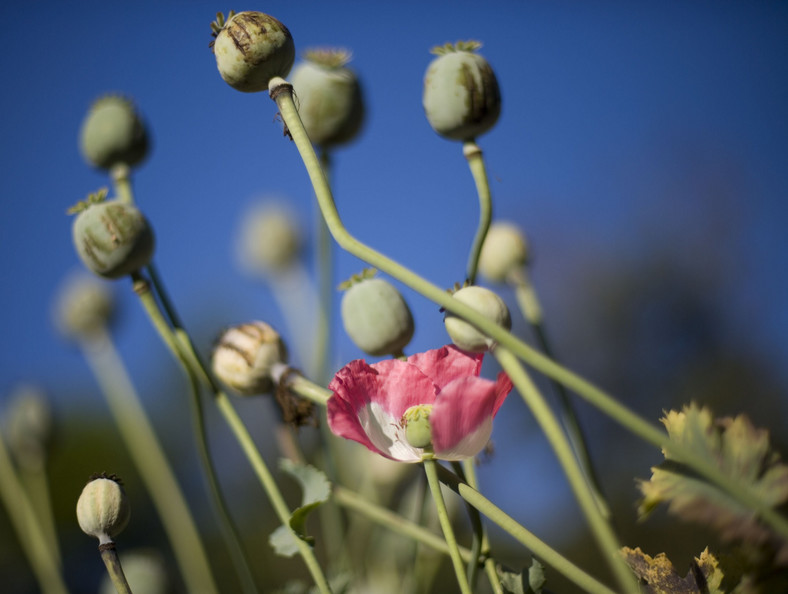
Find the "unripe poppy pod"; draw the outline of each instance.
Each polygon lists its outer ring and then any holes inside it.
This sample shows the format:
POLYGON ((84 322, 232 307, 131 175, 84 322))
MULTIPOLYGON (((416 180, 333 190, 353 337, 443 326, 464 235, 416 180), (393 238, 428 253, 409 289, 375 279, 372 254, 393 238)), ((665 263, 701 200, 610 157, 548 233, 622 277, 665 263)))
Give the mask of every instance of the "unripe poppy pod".
POLYGON ((225 82, 237 90, 244 92, 256 92, 267 90, 269 81, 275 77, 286 77, 293 65, 295 58, 295 46, 289 30, 278 20, 266 14, 255 11, 245 11, 233 15, 217 33, 213 48, 219 72, 225 82))
POLYGON ((113 95, 99 98, 91 107, 82 125, 80 132, 80 149, 85 160, 95 167, 108 170, 117 165, 123 164, 131 167, 141 162, 147 155, 149 147, 149 138, 145 127, 132 102, 122 97, 113 95))
MULTIPOLYGON (((477 286, 467 286, 454 293, 453 298, 469 306, 491 321, 507 330, 511 329, 511 319, 509 311, 502 299, 495 293, 483 287, 477 286)), ((481 352, 490 350, 495 346, 495 342, 471 324, 449 312, 447 312, 444 318, 445 327, 454 344, 460 349, 470 352, 481 352)))
POLYGON ((130 509, 125 492, 117 477, 100 475, 91 479, 84 488, 78 500, 77 507, 77 517, 80 527, 86 534, 98 538, 101 544, 113 543, 113 538, 125 528, 130 518, 130 509))
POLYGON ((498 83, 493 70, 484 58, 473 51, 482 45, 477 42, 461 42, 455 45, 448 44, 434 49, 433 53, 439 54, 429 65, 424 78, 423 105, 427 119, 434 130, 439 134, 449 139, 461 141, 473 140, 490 129, 496 122, 499 116, 501 107, 501 98, 498 83))
POLYGON ((255 321, 230 328, 223 333, 213 350, 212 363, 213 371, 219 379, 239 394, 245 396, 271 393, 275 387, 272 375, 275 365, 286 363, 288 358, 286 346, 280 335, 269 325, 260 321, 255 321))

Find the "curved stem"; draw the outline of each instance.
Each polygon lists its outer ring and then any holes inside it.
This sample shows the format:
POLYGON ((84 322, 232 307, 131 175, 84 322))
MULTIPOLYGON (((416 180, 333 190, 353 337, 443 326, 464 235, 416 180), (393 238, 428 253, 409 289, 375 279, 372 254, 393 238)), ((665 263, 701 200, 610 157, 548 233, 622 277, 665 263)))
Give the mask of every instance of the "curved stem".
POLYGON ((595 538, 602 551, 605 561, 613 572, 623 592, 637 592, 637 586, 633 574, 620 554, 620 545, 608 521, 602 516, 577 460, 566 437, 554 415, 518 360, 505 348, 498 347, 493 352, 500 365, 507 374, 531 411, 551 445, 558 459, 595 538))
POLYGON ((23 551, 44 594, 66 594, 68 591, 42 527, 31 503, 27 496, 16 472, 2 436, 0 436, 0 497, 5 505, 10 522, 17 534, 23 551))
POLYGON ((279 519, 292 533, 300 553, 320 591, 324 593, 330 592, 330 588, 311 547, 297 536, 290 528, 289 521, 291 514, 275 481, 246 428, 224 392, 220 390, 200 359, 184 328, 179 328, 173 333, 156 307, 155 301, 151 300, 151 304, 145 307, 154 321, 154 325, 163 332, 162 337, 178 359, 182 361, 189 375, 193 377, 199 376, 211 390, 213 398, 241 447, 266 492, 279 519))
POLYGON ((103 392, 118 429, 156 508, 189 591, 218 592, 204 547, 187 502, 135 389, 108 333, 103 331, 82 344, 85 357, 103 392))
POLYGON ((113 541, 99 546, 101 558, 107 570, 109 576, 118 594, 133 594, 124 573, 113 541))
POLYGON ((281 115, 303 160, 328 227, 338 244, 346 251, 396 279, 452 313, 464 319, 538 371, 561 383, 637 436, 668 453, 673 458, 679 460, 725 491, 742 504, 753 510, 782 536, 788 539, 788 518, 783 516, 751 489, 727 476, 682 444, 670 441, 664 430, 640 417, 606 393, 578 375, 555 362, 468 306, 454 299, 442 289, 353 237, 342 224, 329 187, 324 178, 318 161, 293 102, 292 86, 283 79, 275 76, 269 83, 270 95, 275 99, 281 115))
MULTIPOLYGON (((318 210, 316 220, 318 238, 316 242, 316 249, 315 260, 317 268, 319 299, 317 318, 317 330, 315 334, 314 349, 312 356, 312 367, 310 375, 322 383, 328 381, 328 356, 332 340, 332 316, 335 290, 334 285, 334 255, 333 242, 325 221, 318 210)), ((323 149, 320 155, 320 161, 326 180, 330 180, 331 164, 331 159, 327 150, 323 149)))
POLYGON ((178 337, 173 332, 158 305, 147 281, 139 275, 134 275, 134 291, 138 296, 148 317, 162 340, 180 364, 189 383, 189 388, 193 427, 199 456, 209 490, 214 510, 233 565, 239 577, 243 591, 249 593, 257 592, 250 568, 250 564, 243 547, 236 527, 232 519, 220 487, 218 477, 209 450, 198 378, 179 344, 178 337))
POLYGON ((463 143, 463 154, 468 162, 476 186, 480 208, 480 216, 477 231, 472 246, 467 266, 467 279, 470 284, 475 284, 479 258, 492 218, 492 202, 488 179, 482 153, 475 141, 471 140, 463 143))
POLYGON ((441 491, 436 468, 437 464, 434 459, 426 458, 423 463, 428 482, 436 507, 437 514, 449 549, 451 559, 462 594, 471 594, 471 590, 466 576, 462 558, 454 534, 445 504, 441 491))
POLYGON ((594 594, 615 594, 615 592, 576 566, 529 531, 474 489, 464 483, 455 475, 439 465, 437 471, 441 482, 453 490, 465 500, 527 548, 532 554, 561 573, 584 591, 594 594))

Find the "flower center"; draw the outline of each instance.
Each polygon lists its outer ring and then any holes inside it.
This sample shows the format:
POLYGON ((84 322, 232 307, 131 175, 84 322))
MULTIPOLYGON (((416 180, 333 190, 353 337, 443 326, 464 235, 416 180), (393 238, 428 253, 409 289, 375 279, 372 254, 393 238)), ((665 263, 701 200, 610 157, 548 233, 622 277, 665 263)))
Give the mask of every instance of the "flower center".
POLYGON ((405 438, 410 445, 416 448, 425 448, 431 446, 431 426, 429 421, 429 417, 432 411, 432 405, 426 404, 420 404, 408 408, 404 413, 400 421, 400 426, 405 429, 405 438))

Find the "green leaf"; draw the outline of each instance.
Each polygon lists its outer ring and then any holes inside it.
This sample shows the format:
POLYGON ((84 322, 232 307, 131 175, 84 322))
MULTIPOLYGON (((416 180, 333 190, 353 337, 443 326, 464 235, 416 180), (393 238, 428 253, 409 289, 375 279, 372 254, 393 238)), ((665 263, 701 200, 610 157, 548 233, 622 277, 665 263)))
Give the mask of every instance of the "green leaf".
POLYGON ((283 458, 280 462, 280 469, 294 477, 300 484, 302 488, 302 505, 294 510, 289 521, 289 527, 281 526, 274 531, 269 538, 269 542, 278 555, 290 557, 298 553, 297 537, 313 546, 314 538, 307 535, 305 528, 306 519, 311 512, 330 497, 331 489, 330 484, 324 473, 310 465, 298 464, 283 458))
MULTIPOLYGON (((766 503, 776 508, 788 502, 788 466, 780 462, 779 455, 771 450, 767 431, 755 428, 745 416, 715 419, 708 409, 692 404, 679 411, 670 411, 662 420, 668 432, 670 441, 685 446, 736 482, 745 485, 766 503)), ((788 542, 759 520, 752 510, 739 503, 691 470, 664 450, 666 461, 653 469, 650 481, 641 481, 639 486, 643 496, 639 509, 642 518, 662 502, 667 503, 669 512, 687 520, 705 524, 717 530, 724 539, 775 552, 777 563, 788 564, 788 542)))
POLYGON ((622 553, 626 561, 644 586, 644 592, 651 594, 724 594, 721 585, 724 576, 715 557, 708 552, 708 548, 703 551, 700 556, 695 558, 686 577, 681 577, 665 554, 661 553, 653 558, 642 552, 639 547, 634 549, 623 547, 622 553))
POLYGON ((499 565, 497 571, 504 591, 510 594, 542 594, 545 581, 543 565, 536 559, 532 557, 532 562, 527 571, 522 571, 518 573, 499 565))

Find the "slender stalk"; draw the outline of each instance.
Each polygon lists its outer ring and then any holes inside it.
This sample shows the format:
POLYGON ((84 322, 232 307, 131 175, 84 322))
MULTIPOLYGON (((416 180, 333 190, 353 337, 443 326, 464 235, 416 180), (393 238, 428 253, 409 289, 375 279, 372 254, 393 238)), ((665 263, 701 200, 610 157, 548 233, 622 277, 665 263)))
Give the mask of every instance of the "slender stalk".
POLYGON ((257 591, 247 558, 236 527, 232 519, 220 488, 218 479, 208 447, 202 402, 200 397, 198 377, 189 364, 178 339, 178 335, 173 333, 158 305, 147 281, 140 276, 135 275, 134 291, 138 296, 149 319, 165 344, 182 367, 189 384, 192 419, 197 447, 215 513, 233 565, 239 577, 243 591, 250 594, 257 591))
MULTIPOLYGON (((318 209, 316 220, 318 238, 315 244, 316 248, 315 259, 317 266, 319 300, 317 315, 317 327, 314 339, 314 350, 312 354, 312 367, 310 375, 322 383, 328 382, 328 355, 332 341, 332 315, 335 291, 334 286, 334 255, 333 242, 326 224, 318 209)), ((330 185, 331 173, 331 158, 329 152, 323 148, 320 154, 320 163, 326 180, 330 185)))
POLYGON ((139 397, 108 333, 103 332, 82 343, 84 355, 101 388, 119 431, 158 512, 188 590, 194 592, 219 592, 217 588, 201 538, 185 497, 168 462, 163 449, 149 420, 139 397))
POLYGON ((633 574, 620 554, 620 546, 610 524, 601 514, 591 490, 567 439, 556 418, 521 364, 511 352, 499 346, 492 352, 509 377, 531 411, 551 445, 558 459, 595 538, 602 551, 605 561, 613 572, 623 592, 637 592, 637 586, 633 574))
MULTIPOLYGON (((439 465, 437 471, 441 482, 456 492, 465 500, 527 548, 532 554, 561 573, 584 591, 593 594, 615 594, 615 591, 606 586, 576 566, 558 552, 550 547, 474 489, 464 483, 455 475, 439 465)), ((637 593, 637 589, 631 591, 637 593)))
MULTIPOLYGON (((237 440, 266 492, 279 519, 289 529, 290 512, 275 481, 246 428, 224 392, 220 390, 197 355, 192 343, 181 327, 174 334, 164 319, 151 295, 146 302, 146 311, 164 340, 178 360, 182 362, 190 376, 195 377, 199 376, 210 388, 214 400, 237 440)), ((299 551, 320 591, 324 593, 330 592, 330 588, 311 547, 291 530, 299 551)))
MULTIPOLYGON (((495 562, 490 555, 490 547, 488 535, 481 522, 478 510, 466 502, 475 528, 474 543, 479 537, 479 551, 472 564, 468 566, 469 581, 473 586, 474 582, 475 571, 478 567, 479 558, 483 559, 484 568, 493 590, 494 594, 503 594, 503 589, 495 566, 495 562)), ((457 473, 469 486, 478 491, 478 482, 473 458, 469 458, 462 461, 457 473)), ((454 465, 458 463, 452 463, 454 469, 458 470, 454 465)))
POLYGON ((100 554, 112 582, 118 594, 133 594, 124 573, 113 541, 99 546, 100 554))
POLYGON ((788 520, 746 485, 731 479, 683 444, 671 442, 664 430, 637 415, 596 386, 552 360, 465 304, 458 302, 443 290, 405 267, 359 241, 348 232, 342 223, 330 190, 324 178, 318 161, 293 102, 292 86, 283 79, 275 76, 269 83, 270 93, 275 102, 304 163, 328 227, 338 244, 346 251, 396 279, 450 312, 467 321, 538 371, 561 383, 646 442, 664 450, 673 458, 679 460, 725 491, 740 503, 753 510, 782 536, 788 539, 788 520))
POLYGON ((437 464, 435 460, 431 458, 424 458, 423 463, 428 482, 435 504, 438 516, 444 535, 458 582, 462 593, 467 594, 471 594, 471 589, 466 576, 462 558, 458 546, 451 524, 441 491, 436 468, 437 464))
POLYGON ((471 140, 463 143, 463 154, 467 161, 476 186, 480 208, 480 216, 477 231, 472 246, 467 266, 467 279, 470 284, 475 284, 479 258, 492 218, 492 202, 488 179, 482 153, 475 141, 471 140))
POLYGON ((46 536, 33 507, 18 477, 3 439, 0 435, 0 496, 6 508, 8 517, 17 534, 23 551, 44 594, 64 594, 68 592, 46 536))
POLYGON ((36 515, 39 519, 47 541, 50 545, 51 553, 57 566, 62 568, 62 561, 55 524, 50 494, 50 488, 43 456, 41 462, 33 467, 28 466, 19 468, 20 479, 35 511, 36 515))
POLYGON ((130 169, 126 164, 120 164, 115 166, 111 169, 110 174, 114 184, 117 199, 126 204, 134 204, 133 193, 131 188, 130 169))

